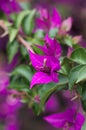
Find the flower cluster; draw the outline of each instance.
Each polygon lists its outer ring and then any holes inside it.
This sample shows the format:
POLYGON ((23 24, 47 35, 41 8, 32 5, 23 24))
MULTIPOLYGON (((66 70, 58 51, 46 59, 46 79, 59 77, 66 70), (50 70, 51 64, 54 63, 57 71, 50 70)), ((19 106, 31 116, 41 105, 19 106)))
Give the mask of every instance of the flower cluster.
POLYGON ((52 15, 49 13, 47 9, 39 9, 39 13, 40 17, 36 19, 37 24, 37 28, 39 28, 47 32, 47 34, 50 30, 54 29, 56 29, 60 32, 58 32, 59 35, 63 35, 70 31, 70 30, 72 26, 72 18, 70 17, 63 21, 62 20, 60 15, 58 11, 54 8, 52 12, 52 15))
POLYGON ((34 75, 32 79, 30 88, 32 88, 34 85, 39 84, 48 83, 52 81, 57 82, 58 82, 58 76, 57 71, 60 70, 60 63, 59 59, 61 55, 61 49, 60 44, 54 39, 49 38, 51 37, 46 36, 45 41, 45 42, 44 46, 39 46, 38 44, 38 48, 39 48, 43 51, 44 55, 41 55, 33 53, 30 50, 29 54, 30 52, 30 56, 31 62, 33 66, 37 71, 34 75))
POLYGON ((60 26, 61 22, 61 18, 59 14, 56 9, 53 9, 53 12, 51 16, 48 11, 45 9, 40 9, 39 12, 40 14, 40 18, 37 18, 37 23, 38 27, 42 29, 47 31, 47 33, 50 29, 58 27, 57 28, 60 26))

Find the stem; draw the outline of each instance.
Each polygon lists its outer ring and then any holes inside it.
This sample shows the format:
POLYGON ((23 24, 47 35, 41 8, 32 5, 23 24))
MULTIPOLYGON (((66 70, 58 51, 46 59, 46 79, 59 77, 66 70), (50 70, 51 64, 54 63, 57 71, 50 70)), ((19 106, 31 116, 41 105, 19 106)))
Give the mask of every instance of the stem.
POLYGON ((27 92, 21 92, 20 95, 21 97, 25 97, 25 96, 33 102, 34 102, 36 101, 32 98, 31 94, 30 96, 27 92))
POLYGON ((5 32, 1 34, 0 37, 3 37, 7 35, 8 34, 8 30, 4 21, 2 20, 0 20, 0 26, 4 31, 5 32))
POLYGON ((28 51, 29 50, 33 52, 34 53, 33 49, 32 48, 28 42, 23 39, 19 34, 18 36, 18 40, 27 50, 28 51))

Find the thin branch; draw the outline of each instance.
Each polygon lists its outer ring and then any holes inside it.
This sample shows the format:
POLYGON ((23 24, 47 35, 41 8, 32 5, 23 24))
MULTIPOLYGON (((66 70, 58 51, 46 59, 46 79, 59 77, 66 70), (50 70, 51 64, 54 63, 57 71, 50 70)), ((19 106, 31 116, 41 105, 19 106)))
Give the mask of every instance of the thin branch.
POLYGON ((34 54, 34 52, 30 44, 26 41, 19 35, 18 36, 18 40, 27 50, 28 51, 29 50, 33 52, 34 54))
POLYGON ((4 31, 5 32, 1 34, 0 37, 4 37, 4 36, 8 35, 8 29, 4 21, 2 20, 0 20, 0 26, 4 31))

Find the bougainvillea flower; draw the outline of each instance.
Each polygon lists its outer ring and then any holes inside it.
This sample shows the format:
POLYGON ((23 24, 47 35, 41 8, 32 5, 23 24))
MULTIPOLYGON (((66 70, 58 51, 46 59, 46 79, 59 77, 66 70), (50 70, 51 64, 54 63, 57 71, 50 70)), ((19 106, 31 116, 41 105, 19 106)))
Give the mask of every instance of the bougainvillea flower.
POLYGON ((0 71, 0 91, 3 91, 5 88, 6 90, 6 88, 9 84, 9 77, 7 73, 2 71, 0 71))
POLYGON ((9 13, 18 12, 21 10, 19 5, 16 0, 0 0, 0 10, 1 10, 6 13, 9 14, 9 13))
POLYGON ((20 98, 18 96, 14 96, 19 94, 16 93, 19 93, 15 90, 12 89, 7 91, 6 103, 8 107, 8 114, 14 113, 21 107, 20 98), (10 110, 10 108, 11 108, 11 109, 10 110))
POLYGON ((60 107, 59 100, 55 94, 53 95, 52 95, 46 103, 45 110, 47 112, 57 112, 57 109, 58 111, 60 107))
POLYGON ((17 113, 20 107, 21 107, 21 103, 20 103, 18 98, 13 97, 13 95, 12 94, 16 92, 10 91, 12 92, 8 92, 6 98, 5 102, 6 106, 6 110, 7 112, 6 121, 5 130, 19 130, 19 126, 17 118, 17 113))
POLYGON ((73 21, 71 17, 69 17, 63 21, 61 21, 61 18, 57 10, 56 10, 54 7, 53 12, 51 16, 50 13, 45 9, 41 9, 39 10, 40 14, 40 18, 37 18, 37 24, 38 28, 43 29, 41 30, 46 30, 44 31, 48 33, 51 29, 56 29, 57 27, 59 36, 63 36, 64 35, 68 32, 69 32, 72 26, 72 21, 73 21))
POLYGON ((45 42, 44 46, 37 45, 44 53, 44 54, 48 56, 52 56, 57 59, 61 56, 61 51, 62 53, 61 48, 60 44, 54 39, 51 39, 47 34, 45 38, 45 42))
POLYGON ((57 10, 54 8, 51 16, 48 11, 45 9, 40 9, 39 13, 40 11, 40 18, 37 18, 37 26, 41 29, 48 31, 53 28, 57 28, 56 27, 58 28, 60 26, 61 22, 61 18, 57 10))
POLYGON ((81 130, 81 128, 83 124, 85 119, 83 115, 80 113, 76 113, 78 112, 74 109, 70 109, 66 110, 65 112, 63 112, 56 114, 50 115, 44 118, 44 120, 45 120, 53 126, 57 128, 62 128, 68 130, 81 130))
POLYGON ((19 124, 17 118, 17 113, 21 106, 21 103, 20 103, 18 98, 17 98, 12 95, 17 93, 16 92, 15 90, 9 90, 5 89, 5 90, 0 92, 0 119, 3 120, 1 119, 5 120, 5 126, 4 130, 19 130, 19 124))
POLYGON ((4 130, 19 130, 19 128, 18 121, 13 120, 15 121, 11 123, 12 119, 11 118, 10 123, 7 123, 4 130))
POLYGON ((58 59, 57 61, 53 56, 46 56, 40 55, 33 53, 30 51, 29 52, 31 61, 33 66, 37 71, 32 78, 31 84, 30 87, 31 89, 34 85, 39 84, 45 84, 51 82, 51 81, 58 82, 58 77, 57 70, 61 69, 60 68, 60 64, 58 59))
POLYGON ((14 97, 13 95, 15 94, 14 90, 9 90, 5 89, 5 90, 0 92, 0 118, 2 116, 6 116, 4 117, 8 116, 7 117, 12 114, 14 113, 15 114, 17 110, 21 107, 21 104, 18 97, 14 97))

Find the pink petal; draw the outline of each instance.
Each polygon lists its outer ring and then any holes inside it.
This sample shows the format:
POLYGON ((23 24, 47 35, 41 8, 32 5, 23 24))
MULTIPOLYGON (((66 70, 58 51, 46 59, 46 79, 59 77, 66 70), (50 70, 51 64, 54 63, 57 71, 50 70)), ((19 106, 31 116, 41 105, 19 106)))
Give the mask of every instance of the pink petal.
POLYGON ((51 27, 59 27, 61 23, 61 18, 59 13, 54 7, 53 12, 51 22, 52 22, 51 25, 51 27))
POLYGON ((57 72, 52 72, 51 76, 52 74, 52 80, 57 83, 59 80, 58 81, 58 76, 57 72))
POLYGON ((41 18, 37 18, 36 21, 37 25, 39 28, 45 30, 46 32, 48 27, 49 29, 49 23, 40 19, 41 18))
POLYGON ((57 128, 61 128, 64 127, 67 122, 73 122, 74 114, 75 116, 75 111, 71 109, 69 109, 64 112, 59 112, 61 113, 51 115, 44 118, 45 120, 53 126, 57 128))
POLYGON ((30 88, 31 88, 35 85, 40 84, 44 84, 48 83, 52 81, 52 78, 50 77, 51 76, 46 73, 42 72, 36 72, 32 78, 30 88))
POLYGON ((84 124, 85 118, 81 113, 78 113, 76 119, 76 130, 81 130, 82 125, 84 124))
POLYGON ((41 67, 43 66, 44 60, 46 57, 46 56, 39 55, 31 52, 32 51, 29 51, 31 62, 33 66, 37 71, 38 69, 36 68, 41 67))
POLYGON ((39 10, 40 15, 40 19, 45 20, 43 19, 48 19, 49 16, 48 11, 49 10, 43 8, 39 10))
POLYGON ((56 114, 54 115, 48 116, 43 119, 45 120, 53 126, 57 128, 61 128, 64 127, 65 123, 66 123, 66 119, 63 118, 65 117, 61 118, 59 117, 58 119, 58 114, 56 114))
POLYGON ((53 38, 52 40, 47 34, 45 38, 45 39, 48 44, 51 45, 52 43, 53 38))
MULTIPOLYGON (((62 53, 60 45, 55 39, 51 39, 47 34, 45 38, 45 39, 48 45, 50 46, 48 47, 50 48, 46 47, 47 49, 47 51, 48 55, 52 55, 56 58, 58 59, 61 55, 61 51, 62 53)), ((46 46, 48 46, 46 44, 45 42, 45 46, 46 46)))

